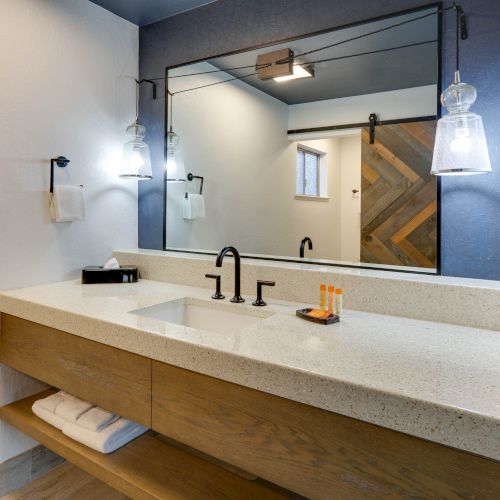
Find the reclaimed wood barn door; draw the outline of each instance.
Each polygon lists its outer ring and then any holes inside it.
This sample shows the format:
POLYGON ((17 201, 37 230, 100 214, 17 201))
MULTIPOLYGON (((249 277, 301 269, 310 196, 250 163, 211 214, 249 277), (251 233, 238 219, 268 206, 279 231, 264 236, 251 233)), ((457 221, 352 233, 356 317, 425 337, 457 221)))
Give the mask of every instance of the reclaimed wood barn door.
POLYGON ((369 128, 362 129, 361 222, 361 262, 431 268, 436 268, 437 242, 437 185, 436 178, 430 174, 436 126, 436 121, 417 122, 378 126, 376 128, 374 144, 369 144, 369 128))

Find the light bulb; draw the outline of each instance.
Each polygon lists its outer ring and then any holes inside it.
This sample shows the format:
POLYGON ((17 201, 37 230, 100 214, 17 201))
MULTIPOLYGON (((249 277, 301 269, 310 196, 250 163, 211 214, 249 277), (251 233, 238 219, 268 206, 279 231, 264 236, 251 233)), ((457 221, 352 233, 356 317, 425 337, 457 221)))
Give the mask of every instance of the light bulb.
POLYGON ((312 77, 315 76, 311 68, 306 68, 299 65, 293 65, 293 74, 274 78, 274 81, 279 82, 312 77))
POLYGON ((455 139, 452 140, 450 144, 450 150, 454 153, 467 153, 471 150, 472 144, 470 137, 470 132, 468 127, 457 127, 455 131, 455 139))
POLYGON ((129 159, 129 163, 132 168, 137 169, 141 168, 144 164, 144 161, 141 155, 138 151, 133 151, 129 159))

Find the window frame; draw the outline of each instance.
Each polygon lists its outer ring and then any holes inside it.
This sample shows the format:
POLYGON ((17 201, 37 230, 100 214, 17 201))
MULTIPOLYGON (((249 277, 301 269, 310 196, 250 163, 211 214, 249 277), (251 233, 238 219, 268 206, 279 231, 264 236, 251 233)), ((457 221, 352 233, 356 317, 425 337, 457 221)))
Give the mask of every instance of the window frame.
POLYGON ((295 158, 296 173, 295 192, 295 196, 321 198, 321 181, 320 177, 321 173, 321 158, 325 155, 317 151, 314 151, 298 143, 295 158), (306 170, 305 166, 306 162, 306 155, 308 154, 314 156, 316 160, 316 189, 315 194, 306 194, 306 188, 307 183, 306 180, 306 170), (303 192, 298 192, 297 187, 297 170, 298 156, 301 152, 303 155, 303 161, 302 178, 303 192))

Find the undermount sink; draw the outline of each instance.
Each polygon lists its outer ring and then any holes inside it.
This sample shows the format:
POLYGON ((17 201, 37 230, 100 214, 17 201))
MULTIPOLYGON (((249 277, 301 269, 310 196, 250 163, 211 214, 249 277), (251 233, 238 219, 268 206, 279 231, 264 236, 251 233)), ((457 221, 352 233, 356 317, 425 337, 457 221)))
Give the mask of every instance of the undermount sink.
POLYGON ((260 310, 250 310, 241 306, 197 299, 187 297, 162 303, 148 307, 131 311, 130 313, 167 322, 204 330, 221 333, 234 333, 274 314, 260 310))

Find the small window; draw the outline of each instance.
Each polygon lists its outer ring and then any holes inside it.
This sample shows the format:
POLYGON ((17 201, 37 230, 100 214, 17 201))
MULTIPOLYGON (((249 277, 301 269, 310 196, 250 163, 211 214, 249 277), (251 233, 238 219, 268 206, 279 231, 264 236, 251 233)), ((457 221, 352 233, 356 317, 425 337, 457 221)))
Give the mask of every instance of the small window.
POLYGON ((299 147, 297 150, 296 169, 296 194, 306 196, 320 196, 320 154, 303 149, 299 147))

